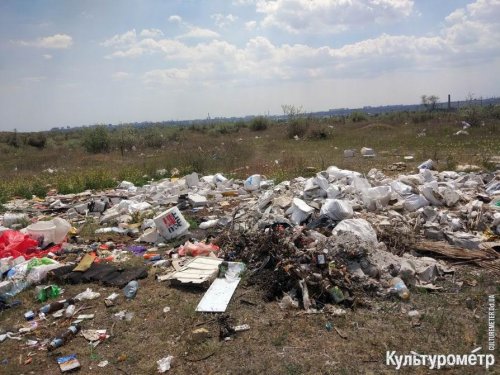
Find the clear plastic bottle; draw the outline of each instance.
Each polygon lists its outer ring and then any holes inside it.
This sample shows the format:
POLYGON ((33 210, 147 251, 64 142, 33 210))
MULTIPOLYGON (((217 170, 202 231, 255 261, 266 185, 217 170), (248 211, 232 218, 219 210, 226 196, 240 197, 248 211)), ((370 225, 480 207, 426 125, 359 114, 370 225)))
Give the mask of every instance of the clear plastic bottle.
POLYGON ((398 277, 396 277, 391 280, 390 284, 391 288, 391 291, 396 294, 403 300, 408 300, 410 296, 410 293, 406 285, 402 279, 398 277))
POLYGON ((136 280, 132 280, 124 287, 123 292, 126 298, 129 299, 134 298, 137 292, 137 290, 139 286, 137 281, 136 280))
POLYGON ((80 330, 80 326, 78 325, 72 325, 63 333, 59 336, 53 339, 49 345, 47 350, 51 351, 57 348, 62 346, 77 334, 80 330))

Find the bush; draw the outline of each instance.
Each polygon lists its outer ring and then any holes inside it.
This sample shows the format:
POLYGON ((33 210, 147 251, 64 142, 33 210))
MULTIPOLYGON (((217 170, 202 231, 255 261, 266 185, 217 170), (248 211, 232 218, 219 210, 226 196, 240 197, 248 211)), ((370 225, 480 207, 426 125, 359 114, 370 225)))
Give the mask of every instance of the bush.
POLYGON ((330 133, 328 127, 323 124, 316 123, 309 127, 309 133, 308 137, 312 139, 327 139, 330 135, 330 133))
POLYGON ((357 111, 353 111, 355 112, 352 112, 350 116, 349 116, 352 122, 359 122, 367 120, 367 117, 365 113, 357 111))
POLYGON ((83 145, 86 151, 90 153, 100 153, 109 152, 110 146, 110 139, 109 134, 105 126, 96 126, 89 129, 85 132, 83 141, 83 145))
POLYGON ((267 118, 263 116, 260 116, 256 117, 251 121, 250 128, 253 131, 261 131, 266 130, 268 126, 268 122, 269 122, 267 118))
POLYGON ((47 137, 43 134, 40 133, 36 135, 31 135, 27 137, 26 143, 30 146, 40 149, 41 149, 45 148, 47 141, 47 137))
POLYGON ((296 135, 300 138, 304 137, 307 132, 307 124, 306 119, 302 118, 296 118, 288 122, 287 133, 288 138, 294 138, 296 135))

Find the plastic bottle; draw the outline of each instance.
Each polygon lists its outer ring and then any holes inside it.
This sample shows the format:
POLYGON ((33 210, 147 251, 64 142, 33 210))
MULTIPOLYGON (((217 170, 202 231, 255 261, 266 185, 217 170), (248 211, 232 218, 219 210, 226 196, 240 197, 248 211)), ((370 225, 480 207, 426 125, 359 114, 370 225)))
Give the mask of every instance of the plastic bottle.
POLYGON ((410 293, 406 285, 402 279, 398 277, 396 277, 392 279, 390 283, 391 287, 391 291, 395 293, 403 300, 408 300, 410 296, 410 293))
POLYGON ((69 299, 67 300, 59 301, 48 304, 40 308, 39 312, 46 314, 47 314, 63 309, 67 308, 69 305, 73 305, 74 304, 74 300, 73 299, 69 299))
POLYGON ((71 304, 66 308, 65 315, 68 319, 69 318, 73 316, 75 312, 75 308, 76 308, 74 304, 71 304))
POLYGON ((124 287, 123 292, 126 298, 130 299, 135 297, 137 290, 139 286, 137 281, 133 280, 134 281, 131 281, 124 287))
POLYGON ((49 345, 48 348, 49 352, 50 351, 62 346, 77 334, 80 330, 80 326, 78 325, 72 325, 63 333, 59 336, 53 339, 49 345))
POLYGON ((13 297, 18 294, 25 289, 30 285, 27 281, 21 280, 13 282, 11 289, 3 295, 9 298, 13 297))

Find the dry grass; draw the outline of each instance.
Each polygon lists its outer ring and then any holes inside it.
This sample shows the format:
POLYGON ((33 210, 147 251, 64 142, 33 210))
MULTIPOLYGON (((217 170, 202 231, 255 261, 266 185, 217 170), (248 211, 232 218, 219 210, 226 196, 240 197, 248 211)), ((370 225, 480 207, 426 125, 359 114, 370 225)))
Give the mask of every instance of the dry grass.
MULTIPOLYGON (((480 277, 463 269, 457 275, 457 281, 464 281, 464 289, 454 294, 451 283, 447 293, 434 294, 414 292, 409 303, 392 300, 374 300, 371 308, 351 311, 344 317, 331 317, 326 314, 306 315, 280 310, 276 302, 266 303, 262 301, 262 290, 242 285, 238 288, 227 310, 235 324, 250 324, 251 330, 236 334, 231 341, 219 342, 219 326, 215 318, 218 314, 203 314, 193 311, 204 291, 174 288, 154 280, 154 274, 139 282, 140 288, 135 299, 128 301, 120 300, 118 306, 106 308, 101 299, 117 290, 96 285, 65 286, 65 296, 72 296, 89 286, 101 293, 101 298, 86 303, 90 308, 85 313, 96 313, 95 318, 86 324, 85 328, 106 329, 113 334, 111 338, 92 350, 82 337, 77 337, 51 355, 43 351, 20 349, 20 342, 11 339, 2 344, 1 360, 7 359, 7 364, 0 365, 2 375, 26 373, 49 374, 59 373, 55 357, 76 353, 82 365, 81 374, 151 374, 156 372, 156 361, 167 355, 174 355, 172 374, 263 374, 391 374, 394 369, 385 365, 385 351, 394 350, 401 354, 409 354, 411 350, 424 354, 464 354, 479 346, 486 347, 486 321, 487 295, 497 292, 498 282, 487 275, 480 277), (114 321, 111 315, 125 309, 134 313, 132 322, 114 321), (415 308, 423 315, 420 326, 413 326, 406 312, 415 308), (192 332, 198 328, 206 328, 209 333, 202 339, 197 339, 192 332), (329 331, 324 327, 328 321, 348 338, 342 339, 335 330, 329 331), (29 352, 35 353, 30 365, 19 364, 19 360, 24 363, 29 352), (105 359, 111 363, 105 368, 98 368, 96 364, 105 359), (465 308, 468 297, 473 301, 472 309, 465 308), (172 310, 166 315, 161 310, 168 305, 172 310), (244 304, 241 300, 254 301, 256 305, 244 304), (474 287, 466 285, 477 283, 474 287)), ((0 313, 0 327, 11 327, 23 322, 23 312, 40 304, 34 301, 34 291, 25 291, 20 296, 24 307, 0 313)), ((47 324, 25 337, 42 339, 51 337, 68 324, 59 321, 56 325, 47 324)), ((477 367, 464 367, 446 372, 453 374, 476 374, 484 369, 477 367)), ((427 374, 426 368, 413 368, 411 373, 427 374)))
POLYGON ((257 132, 238 125, 216 125, 212 127, 184 129, 163 128, 164 135, 161 148, 149 148, 138 136, 136 152, 130 150, 122 154, 117 148, 106 154, 89 154, 84 151, 77 133, 66 140, 57 133, 45 149, 41 150, 26 146, 17 149, 9 147, 0 154, 0 172, 3 178, 0 182, 0 202, 14 196, 44 195, 50 188, 55 188, 64 193, 115 186, 118 181, 125 179, 140 185, 146 183, 148 179, 161 177, 156 172, 161 169, 167 169, 167 177, 174 167, 182 174, 194 171, 205 174, 219 172, 242 178, 254 173, 260 173, 279 180, 308 173, 310 167, 320 170, 332 165, 366 172, 372 168, 383 168, 392 163, 402 161, 404 155, 413 155, 416 160, 408 163, 410 169, 429 157, 436 161, 440 169, 454 168, 459 163, 473 163, 486 168, 489 157, 500 153, 500 143, 499 120, 488 120, 485 126, 469 129, 470 136, 458 136, 452 135, 461 128, 458 119, 445 114, 441 118, 434 116, 428 122, 416 124, 389 119, 385 122, 380 119, 351 123, 339 123, 337 119, 307 120, 311 129, 310 136, 297 140, 287 138, 287 123, 270 123, 267 129, 257 132), (365 146, 374 148, 378 154, 377 158, 366 160, 360 156, 344 160, 343 149, 358 149, 365 146), (53 175, 43 171, 48 168, 56 169, 53 175), (416 136, 426 128, 426 137, 416 136), (317 134, 325 134, 327 138, 322 138, 317 134))

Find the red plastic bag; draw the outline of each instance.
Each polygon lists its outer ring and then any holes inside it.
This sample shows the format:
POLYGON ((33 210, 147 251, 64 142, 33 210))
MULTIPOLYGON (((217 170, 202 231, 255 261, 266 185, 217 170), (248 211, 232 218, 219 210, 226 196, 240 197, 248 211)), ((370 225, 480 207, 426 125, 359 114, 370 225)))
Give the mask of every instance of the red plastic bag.
POLYGON ((59 251, 61 247, 60 245, 54 246, 47 250, 43 251, 38 248, 38 242, 32 239, 28 236, 18 231, 10 230, 6 230, 0 236, 0 258, 5 258, 11 256, 15 258, 22 256, 26 259, 30 259, 34 257, 42 257, 46 255, 51 251, 59 251))

